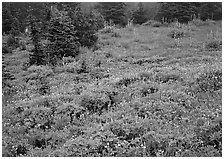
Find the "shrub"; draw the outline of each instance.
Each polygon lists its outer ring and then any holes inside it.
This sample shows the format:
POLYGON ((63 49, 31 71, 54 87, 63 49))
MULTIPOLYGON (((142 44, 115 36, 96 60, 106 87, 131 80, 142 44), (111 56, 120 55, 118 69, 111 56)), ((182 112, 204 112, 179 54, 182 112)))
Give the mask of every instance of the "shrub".
POLYGON ((81 97, 80 106, 87 110, 90 113, 97 113, 101 114, 103 110, 108 110, 110 105, 110 101, 109 97, 105 94, 83 94, 81 97))
POLYGON ((138 75, 138 77, 139 79, 144 81, 151 80, 152 80, 153 74, 149 72, 140 72, 138 75))
POLYGON ((160 22, 156 21, 152 23, 151 26, 154 27, 160 27, 164 25, 160 22))
POLYGON ((113 26, 108 26, 106 27, 105 27, 99 31, 100 33, 105 34, 114 33, 114 32, 116 28, 113 26))
POLYGON ((198 77, 196 82, 201 91, 206 91, 204 92, 208 91, 212 92, 217 90, 222 89, 222 72, 219 70, 216 70, 212 71, 206 72, 202 74, 201 74, 199 78, 198 77))
MULTIPOLYGON (((71 63, 64 65, 62 69, 64 70, 62 71, 65 71, 69 73, 77 73, 78 68, 74 63, 71 63)), ((60 67, 61 67, 61 66, 60 65, 60 67)))
POLYGON ((173 30, 167 35, 175 39, 184 38, 182 37, 186 36, 186 33, 184 31, 180 30, 173 30))
POLYGON ((2 48, 2 54, 12 53, 12 49, 11 48, 6 46, 7 45, 3 45, 2 48))
POLYGON ((14 36, 10 34, 7 40, 7 46, 10 47, 15 48, 19 47, 19 39, 14 36))
POLYGON ((63 57, 62 60, 63 64, 67 64, 75 62, 75 58, 71 57, 63 57))
POLYGON ((149 95, 150 94, 158 92, 158 89, 155 85, 151 84, 143 84, 145 85, 141 85, 140 90, 140 94, 141 92, 142 97, 145 97, 149 95))
POLYGON ((111 37, 121 38, 121 35, 117 32, 113 32, 112 34, 111 32, 111 37))
POLYGON ((32 67, 28 68, 29 75, 27 75, 24 79, 30 86, 31 89, 32 87, 32 91, 35 91, 41 95, 48 94, 50 90, 49 83, 48 79, 47 78, 53 74, 53 72, 50 68, 43 66, 30 66, 32 67))
POLYGON ((19 43, 20 47, 19 45, 20 49, 21 50, 26 50, 26 42, 24 41, 20 41, 19 43))
POLYGON ((212 40, 214 41, 207 42, 205 45, 205 49, 209 51, 221 51, 222 49, 222 41, 218 40, 212 40))
POLYGON ((159 82, 166 83, 170 81, 176 81, 181 80, 180 76, 175 74, 170 74, 158 73, 157 75, 156 73, 155 80, 155 81, 159 82))
POLYGON ((129 49, 130 47, 129 43, 127 41, 123 41, 119 44, 126 49, 129 49))
POLYGON ((138 77, 136 76, 132 76, 128 77, 125 77, 121 79, 119 79, 116 83, 115 81, 115 86, 118 87, 122 87, 123 86, 127 87, 128 86, 136 81, 138 81, 138 77))

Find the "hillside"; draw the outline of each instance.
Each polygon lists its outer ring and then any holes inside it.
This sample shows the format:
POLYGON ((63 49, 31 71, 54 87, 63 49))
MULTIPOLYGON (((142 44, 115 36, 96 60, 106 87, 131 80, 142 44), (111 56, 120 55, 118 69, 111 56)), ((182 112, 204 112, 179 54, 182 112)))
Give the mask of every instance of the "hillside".
MULTIPOLYGON (((205 21, 195 20, 187 24, 172 23, 166 26, 156 22, 136 26, 130 25, 123 28, 118 28, 111 26, 104 28, 98 32, 99 40, 95 49, 82 48, 81 53, 77 58, 65 57, 59 66, 54 67, 46 66, 37 66, 25 67, 33 46, 30 38, 25 36, 19 38, 25 46, 25 49, 17 48, 5 55, 4 62, 5 66, 15 78, 11 83, 16 91, 9 96, 3 97, 2 123, 2 138, 3 156, 58 157, 89 157, 93 156, 106 157, 114 156, 118 157, 149 156, 207 157, 222 156, 222 61, 221 42, 222 38, 221 21, 205 21)), ((8 37, 3 37, 5 43, 8 37)))

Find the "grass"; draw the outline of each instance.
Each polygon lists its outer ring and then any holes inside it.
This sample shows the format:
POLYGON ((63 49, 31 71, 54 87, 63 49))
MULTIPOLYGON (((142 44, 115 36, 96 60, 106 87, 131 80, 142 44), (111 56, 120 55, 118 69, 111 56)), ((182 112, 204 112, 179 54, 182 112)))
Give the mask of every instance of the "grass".
POLYGON ((114 27, 104 29, 99 32, 99 49, 94 51, 83 47, 82 52, 76 59, 69 57, 63 58, 62 63, 56 67, 38 66, 32 66, 26 70, 22 70, 23 65, 28 59, 29 49, 33 46, 27 43, 28 39, 24 39, 27 50, 13 50, 11 54, 6 54, 5 61, 7 67, 15 76, 16 87, 19 88, 17 94, 11 97, 11 102, 3 106, 3 156, 45 156, 59 156, 63 157, 67 156, 96 156, 105 157, 114 156, 118 157, 125 156, 133 157, 162 156, 197 157, 201 156, 206 157, 222 156, 221 146, 222 134, 221 130, 222 84, 222 75, 221 28, 219 22, 201 22, 195 21, 186 25, 172 24, 168 26, 159 25, 159 27, 150 25, 134 26, 118 29, 114 27), (47 90, 44 94, 43 89, 47 90), (14 125, 13 131, 11 125, 14 125))

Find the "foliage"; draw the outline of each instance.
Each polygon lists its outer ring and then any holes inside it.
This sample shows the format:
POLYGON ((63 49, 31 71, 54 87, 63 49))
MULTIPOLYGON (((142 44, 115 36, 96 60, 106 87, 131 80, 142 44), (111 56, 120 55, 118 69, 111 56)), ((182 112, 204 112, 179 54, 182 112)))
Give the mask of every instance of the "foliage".
POLYGON ((148 26, 157 27, 166 26, 166 25, 161 23, 161 22, 154 20, 149 20, 142 24, 144 26, 148 26))
MULTIPOLYGON (((67 35, 74 34, 69 28, 65 34, 58 26, 76 28, 79 23, 73 22, 73 13, 81 16, 80 21, 90 15, 78 9, 76 4, 72 5, 68 3, 51 3, 52 6, 56 6, 54 14, 49 15, 49 28, 43 28, 48 26, 48 21, 41 22, 35 21, 33 27, 32 44, 29 37, 22 36, 18 38, 25 43, 27 50, 14 49, 11 54, 7 53, 7 36, 3 36, 3 78, 2 131, 2 147, 3 157, 113 157, 207 157, 222 156, 222 60, 220 51, 207 50, 202 45, 210 41, 217 40, 221 41, 221 23, 216 22, 211 25, 201 25, 197 30, 196 25, 175 23, 165 27, 158 28, 141 25, 122 28, 106 23, 104 27, 97 32, 98 44, 104 44, 97 50, 86 47, 80 47, 78 56, 61 56, 56 66, 39 64, 27 65, 30 56, 35 50, 35 45, 43 49, 44 61, 47 56, 46 52, 50 43, 56 47, 53 42, 64 43, 53 38, 52 44, 45 36, 49 30, 59 38, 71 38, 67 35), (167 36, 172 30, 190 33, 190 37, 175 39, 167 36), (170 48, 170 44, 177 41, 182 42, 179 47, 170 48), (11 92, 5 96, 6 84, 10 85, 9 89, 11 92), (57 28, 63 37, 53 29, 57 28), (211 34, 211 39, 207 36, 209 30, 211 34), (67 21, 62 18, 71 17, 67 21)), ((94 20, 85 24, 85 29, 89 25, 98 30, 94 20)), ((79 30, 75 29, 74 36, 78 37, 79 30)), ((64 44, 59 46, 57 51, 61 48, 65 50, 64 44)), ((89 38, 92 36, 84 35, 89 38)))
POLYGON ((45 59, 46 57, 45 53, 44 52, 43 47, 40 42, 41 40, 41 30, 39 26, 37 26, 41 24, 39 22, 39 24, 37 23, 35 18, 33 17, 32 16, 30 20, 31 30, 31 34, 32 40, 34 47, 33 52, 34 53, 30 54, 29 61, 29 65, 33 65, 34 64, 39 65, 43 65, 47 63, 45 59))
POLYGON ((108 23, 111 19, 115 24, 123 25, 124 26, 126 22, 125 22, 124 18, 125 14, 124 15, 125 11, 125 3, 121 2, 99 2, 97 6, 96 7, 100 13, 104 16, 105 19, 108 23))
POLYGON ((218 70, 213 70, 215 71, 206 72, 199 76, 201 77, 197 78, 197 83, 201 91, 214 91, 218 90, 222 88, 222 72, 218 70))
POLYGON ((72 19, 74 27, 75 30, 77 31, 75 35, 78 37, 78 40, 81 46, 86 47, 90 47, 94 46, 98 39, 97 35, 96 37, 96 32, 103 27, 104 21, 103 17, 98 13, 96 11, 92 11, 89 13, 84 13, 79 7, 74 13, 74 15, 72 15, 72 19))
POLYGON ((59 58, 60 60, 64 57, 70 56, 74 57, 78 54, 79 50, 80 42, 79 44, 78 38, 76 34, 77 32, 75 26, 74 26, 71 18, 63 12, 58 11, 55 14, 50 20, 48 26, 48 31, 46 37, 49 42, 45 51, 48 56, 48 60, 51 64, 55 64, 59 58))
POLYGON ((14 36, 15 35, 10 34, 8 37, 7 44, 7 46, 12 48, 13 49, 17 48, 18 46, 19 48, 19 39, 14 36))
POLYGON ((184 30, 180 30, 174 29, 176 30, 171 30, 169 34, 167 35, 175 39, 177 39, 185 37, 187 35, 185 31, 184 30))
POLYGON ((211 3, 199 3, 191 2, 181 3, 177 2, 167 3, 163 2, 158 15, 161 19, 163 17, 167 18, 168 22, 174 21, 177 20, 182 23, 188 23, 186 22, 193 20, 195 16, 196 17, 203 20, 210 19, 221 19, 221 3, 217 2, 211 3))
POLYGON ((6 66, 4 61, 4 57, 6 53, 6 51, 5 53, 3 49, 2 51, 3 51, 2 55, 3 59, 2 66, 2 83, 3 95, 6 95, 10 94, 13 89, 13 84, 12 80, 16 79, 15 78, 14 75, 10 73, 10 69, 9 71, 6 66))
POLYGON ((201 3, 200 9, 200 13, 201 17, 199 17, 203 20, 209 19, 216 20, 220 20, 222 19, 222 15, 220 14, 222 11, 222 6, 220 2, 213 2, 209 3, 208 2, 204 3, 201 3))
POLYGON ((208 41, 205 45, 205 49, 211 51, 221 51, 222 49, 222 41, 218 40, 212 40, 208 41))
POLYGON ((148 19, 146 16, 146 15, 145 11, 143 7, 143 3, 141 1, 139 4, 138 2, 138 6, 137 10, 134 11, 132 16, 133 18, 133 23, 137 24, 141 24, 146 22, 148 19))
POLYGON ((3 45, 2 48, 2 50, 3 54, 12 53, 12 49, 11 48, 6 46, 7 45, 3 45))

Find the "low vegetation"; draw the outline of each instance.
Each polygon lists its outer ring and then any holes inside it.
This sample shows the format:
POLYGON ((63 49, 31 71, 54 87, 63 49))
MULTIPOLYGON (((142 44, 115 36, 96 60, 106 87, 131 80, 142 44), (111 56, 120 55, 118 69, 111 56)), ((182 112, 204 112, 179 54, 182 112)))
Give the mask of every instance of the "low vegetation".
MULTIPOLYGON (((65 48, 65 40, 75 40, 70 37, 70 33, 74 34, 76 38, 80 36, 70 28, 66 30, 68 34, 62 40, 53 38, 53 34, 60 38, 60 34, 65 32, 59 29, 56 35, 55 29, 59 24, 66 29, 67 25, 74 27, 79 25, 72 25, 70 20, 63 23, 56 18, 50 21, 49 29, 52 33, 48 36, 52 38, 49 43, 43 38, 39 38, 35 44, 34 36, 21 36, 18 42, 13 41, 9 35, 3 36, 3 69, 2 140, 2 157, 222 157, 222 82, 221 21, 209 22, 196 21, 185 24, 171 23, 167 25, 161 22, 151 24, 150 22, 140 25, 130 25, 120 28, 115 25, 107 23, 97 29, 91 29, 79 43, 79 47, 75 47, 75 52, 71 43, 65 52, 59 48, 65 48), (53 59, 56 52, 59 56, 55 63, 30 63, 31 56, 39 46, 43 47, 43 56, 48 51, 53 59), (211 35, 206 33, 216 33, 211 35)), ((102 23, 96 23, 90 20, 84 24, 86 28, 102 23)), ((94 15, 101 21, 100 15, 94 15)))

